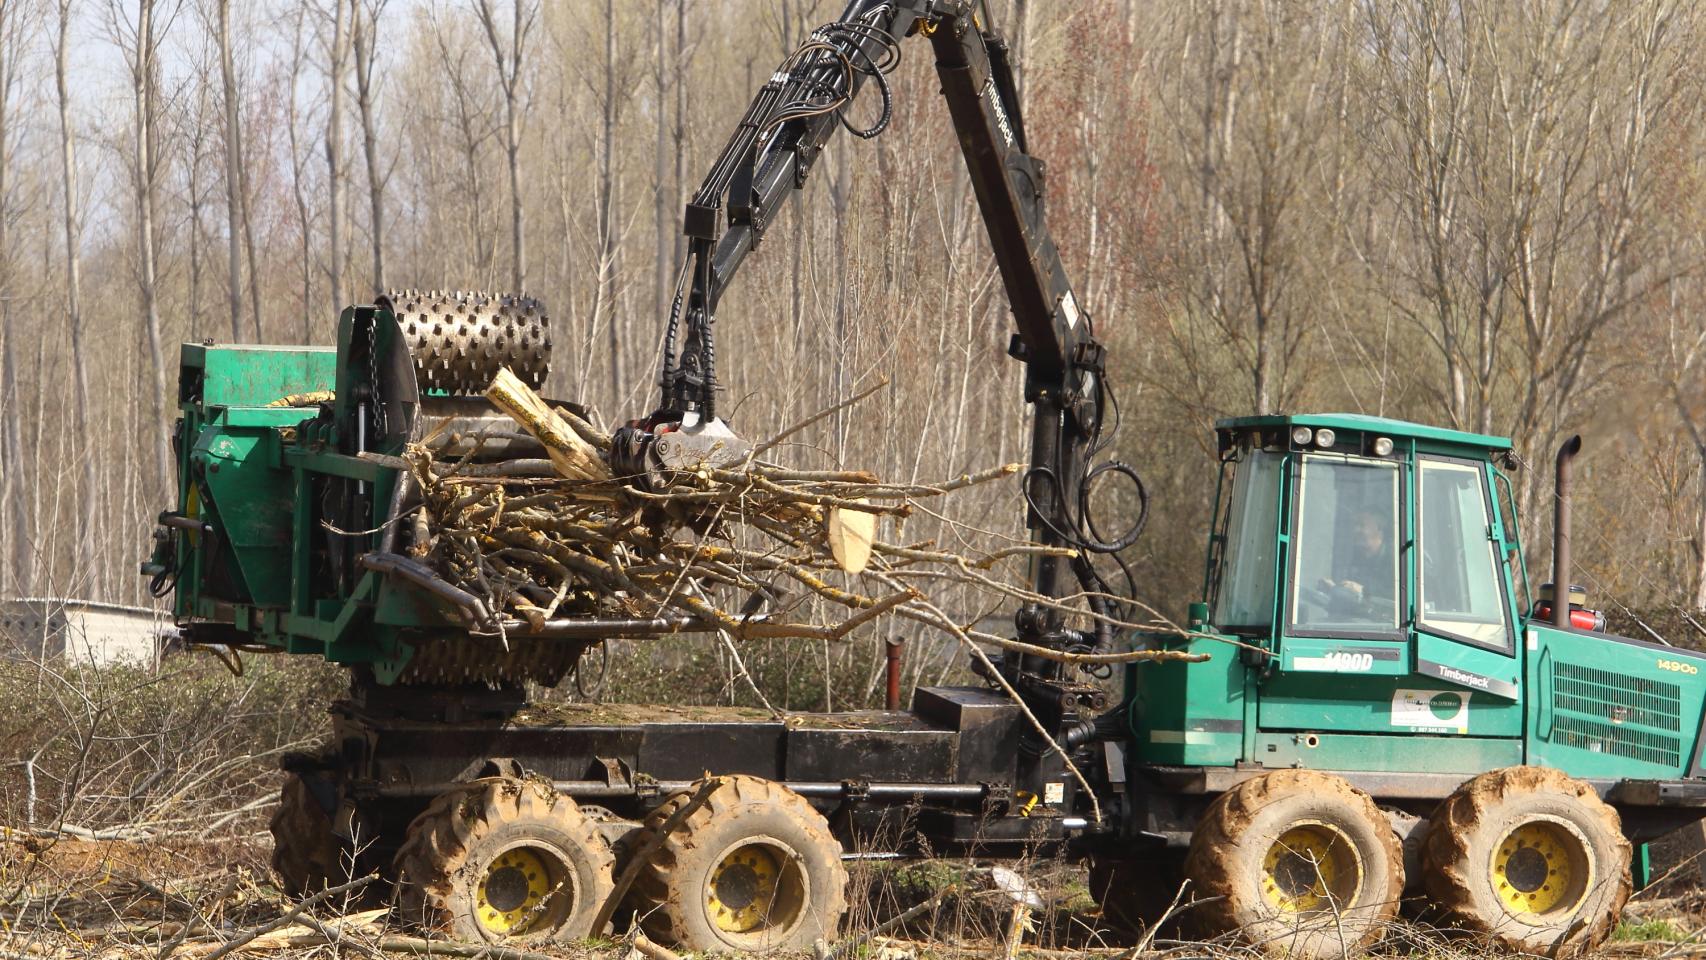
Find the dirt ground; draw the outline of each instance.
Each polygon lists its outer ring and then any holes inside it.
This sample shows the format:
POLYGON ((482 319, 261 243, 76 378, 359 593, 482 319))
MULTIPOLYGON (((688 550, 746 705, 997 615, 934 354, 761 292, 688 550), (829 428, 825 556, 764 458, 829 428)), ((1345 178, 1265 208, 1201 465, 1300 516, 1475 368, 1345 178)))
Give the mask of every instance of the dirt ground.
MULTIPOLYGON (((187 957, 211 960, 234 953, 285 958, 334 955, 371 958, 430 954, 511 960, 641 958, 624 938, 519 950, 471 950, 440 942, 428 943, 387 923, 384 898, 350 899, 292 918, 294 904, 274 889, 267 864, 271 842, 261 836, 219 843, 23 838, 0 840, 0 960, 53 960, 187 957), (246 936, 253 938, 236 951, 228 947, 246 936)), ((850 914, 835 955, 853 960, 1096 956, 1176 958, 1247 957, 1251 952, 1235 945, 1170 941, 1166 930, 1150 941, 1102 923, 1087 893, 1082 867, 1054 860, 1025 864, 1018 869, 1044 906, 1032 915, 1021 945, 1009 954, 1003 935, 1011 919, 1012 900, 989 883, 987 868, 969 861, 936 861, 854 866, 850 914), (933 899, 936 905, 916 922, 874 939, 865 933, 908 907, 933 899)), ((1597 956, 1662 960, 1706 955, 1706 898, 1695 862, 1679 862, 1676 843, 1658 854, 1671 873, 1633 899, 1622 924, 1597 956)), ((1370 956, 1463 959, 1491 956, 1487 949, 1406 923, 1395 930, 1370 956)))

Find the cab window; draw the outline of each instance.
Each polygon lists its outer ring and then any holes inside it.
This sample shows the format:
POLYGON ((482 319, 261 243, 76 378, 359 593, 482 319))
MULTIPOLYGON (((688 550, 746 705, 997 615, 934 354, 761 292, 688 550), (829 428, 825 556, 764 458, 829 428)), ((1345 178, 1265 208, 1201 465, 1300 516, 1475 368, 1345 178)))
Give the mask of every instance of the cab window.
POLYGON ((1399 545, 1400 473, 1394 462, 1313 454, 1302 458, 1297 492, 1289 624, 1297 635, 1387 636, 1398 633, 1400 604, 1399 545))
POLYGON ((1258 450, 1249 452, 1236 469, 1233 482, 1224 556, 1216 592, 1213 622, 1222 629, 1260 627, 1271 630, 1275 591, 1275 565, 1281 456, 1258 450))
POLYGON ((1421 626, 1429 630, 1509 653, 1510 640, 1503 589, 1491 527, 1489 500, 1485 475, 1479 463, 1423 458, 1418 462, 1418 519, 1420 554, 1418 581, 1421 626))

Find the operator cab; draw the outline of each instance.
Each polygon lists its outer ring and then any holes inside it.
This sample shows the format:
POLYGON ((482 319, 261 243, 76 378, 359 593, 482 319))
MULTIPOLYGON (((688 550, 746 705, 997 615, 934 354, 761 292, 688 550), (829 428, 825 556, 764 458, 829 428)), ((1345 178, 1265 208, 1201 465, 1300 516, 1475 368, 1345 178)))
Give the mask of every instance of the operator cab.
POLYGON ((1308 637, 1402 640, 1411 626, 1407 614, 1415 607, 1417 628, 1489 649, 1508 650, 1512 644, 1515 615, 1509 566, 1500 559, 1516 548, 1508 510, 1501 511, 1494 460, 1510 450, 1509 440, 1357 415, 1240 418, 1217 424, 1222 468, 1216 528, 1210 544, 1207 592, 1211 622, 1222 631, 1253 638, 1308 637))
MULTIPOLYGON (((1155 636, 1159 643, 1209 655, 1203 662, 1134 665, 1126 676, 1135 760, 1152 765, 1300 767, 1398 777, 1425 795, 1428 776, 1453 785, 1469 775, 1506 766, 1541 763, 1580 777, 1700 777, 1706 740, 1706 656, 1608 633, 1572 588, 1567 616, 1552 624, 1549 591, 1531 595, 1515 521, 1512 486, 1500 469, 1514 467, 1510 440, 1356 414, 1241 417, 1218 423, 1221 474, 1201 602, 1193 606, 1191 638, 1155 636)), ((1560 454, 1560 476, 1580 443, 1573 439, 1560 454)), ((1555 563, 1554 579, 1568 579, 1568 557, 1555 563)), ((1561 529, 1568 498, 1558 497, 1561 529)))

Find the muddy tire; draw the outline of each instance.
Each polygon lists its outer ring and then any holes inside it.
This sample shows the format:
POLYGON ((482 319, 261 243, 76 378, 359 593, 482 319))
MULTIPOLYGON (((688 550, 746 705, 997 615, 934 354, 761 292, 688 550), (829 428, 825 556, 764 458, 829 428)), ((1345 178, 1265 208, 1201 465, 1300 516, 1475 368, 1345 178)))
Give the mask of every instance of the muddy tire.
MULTIPOLYGON (((673 831, 662 837, 637 874, 634 890, 643 928, 651 938, 695 952, 796 952, 810 950, 815 940, 833 941, 846 906, 847 874, 841 862, 841 847, 831 834, 826 820, 803 798, 772 781, 750 776, 729 776, 673 831)), ((672 815, 696 793, 697 785, 652 811, 631 849, 646 850, 672 815)))
POLYGON ((1187 915, 1199 932, 1212 936, 1237 931, 1246 941, 1273 954, 1310 958, 1352 955, 1379 936, 1396 914, 1404 881, 1401 847, 1389 821, 1369 796, 1339 777, 1310 770, 1278 770, 1243 782, 1217 799, 1204 815, 1192 839, 1183 872, 1192 885, 1187 894, 1199 901, 1187 915))
POLYGON ((565 942, 593 936, 592 921, 613 889, 612 854, 604 837, 572 799, 556 793, 549 785, 511 778, 489 778, 443 794, 411 823, 394 861, 398 875, 398 912, 403 921, 468 942, 565 942))
POLYGON ((315 795, 315 787, 324 788, 331 786, 331 778, 324 773, 296 774, 288 774, 281 793, 280 802, 269 823, 273 841, 271 863, 281 891, 293 897, 307 896, 343 881, 348 871, 342 857, 342 846, 333 833, 332 819, 315 795), (317 781, 312 787, 306 778, 317 781))
POLYGON ((1487 772, 1466 782, 1435 810, 1424 849, 1424 882, 1433 906, 1441 913, 1444 924, 1489 937, 1512 950, 1561 956, 1591 950, 1609 935, 1631 892, 1630 862, 1633 848, 1623 835, 1619 816, 1591 787, 1552 768, 1521 766, 1487 772))

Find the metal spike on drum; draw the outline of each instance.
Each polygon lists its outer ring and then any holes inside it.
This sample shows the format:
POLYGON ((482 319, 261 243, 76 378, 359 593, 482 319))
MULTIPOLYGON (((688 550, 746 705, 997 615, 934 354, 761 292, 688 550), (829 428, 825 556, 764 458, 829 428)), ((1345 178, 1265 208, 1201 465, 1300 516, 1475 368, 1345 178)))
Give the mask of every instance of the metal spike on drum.
POLYGON ((436 292, 397 290, 386 296, 415 358, 419 385, 424 390, 441 390, 455 394, 477 394, 483 392, 500 369, 507 367, 532 389, 541 389, 549 370, 551 342, 548 317, 543 304, 531 298, 508 295, 494 296, 474 291, 436 292))

